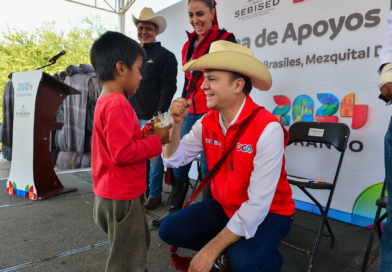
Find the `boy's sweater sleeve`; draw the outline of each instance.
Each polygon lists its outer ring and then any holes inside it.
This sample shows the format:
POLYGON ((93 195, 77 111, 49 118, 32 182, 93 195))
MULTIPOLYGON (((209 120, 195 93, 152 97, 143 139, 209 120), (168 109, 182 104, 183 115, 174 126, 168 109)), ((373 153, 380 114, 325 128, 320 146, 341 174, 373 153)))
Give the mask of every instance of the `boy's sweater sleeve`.
POLYGON ((159 137, 156 135, 143 139, 137 140, 133 140, 134 136, 133 133, 135 129, 135 119, 131 110, 123 106, 116 106, 110 110, 107 116, 107 120, 104 131, 106 135, 108 150, 113 162, 118 165, 125 165, 130 164, 158 156, 162 153, 162 145, 159 137))

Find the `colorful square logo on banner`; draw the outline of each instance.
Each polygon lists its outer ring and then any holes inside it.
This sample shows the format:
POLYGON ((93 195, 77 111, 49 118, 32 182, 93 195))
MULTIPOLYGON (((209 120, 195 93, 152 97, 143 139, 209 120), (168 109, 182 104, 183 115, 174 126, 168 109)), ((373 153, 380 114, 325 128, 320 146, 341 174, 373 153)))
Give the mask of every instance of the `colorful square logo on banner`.
MULTIPOLYGON (((316 95, 322 106, 315 111, 313 99, 307 95, 299 95, 294 99, 292 111, 292 118, 293 122, 310 122, 314 121, 314 114, 315 112, 317 122, 325 122, 338 123, 338 117, 333 115, 338 112, 339 106, 340 104, 340 117, 352 117, 352 123, 351 128, 356 129, 360 128, 367 122, 368 109, 368 105, 355 105, 355 93, 347 94, 339 103, 339 99, 334 95, 330 93, 321 93, 316 95)), ((288 113, 290 109, 291 103, 290 99, 286 96, 282 95, 274 96, 274 101, 278 105, 273 111, 273 113, 283 126, 290 126, 290 117, 288 113)))

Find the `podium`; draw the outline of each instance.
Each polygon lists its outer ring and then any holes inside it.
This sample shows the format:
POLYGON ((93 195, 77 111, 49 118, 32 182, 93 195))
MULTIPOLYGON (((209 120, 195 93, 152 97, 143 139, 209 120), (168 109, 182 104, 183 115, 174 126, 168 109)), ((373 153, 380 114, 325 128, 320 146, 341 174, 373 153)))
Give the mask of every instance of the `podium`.
POLYGON ((14 114, 13 137, 13 158, 11 164, 10 175, 7 182, 7 193, 18 196, 34 200, 40 200, 48 197, 78 190, 75 188, 64 188, 54 171, 50 157, 50 134, 51 130, 61 130, 64 124, 53 121, 60 105, 65 98, 69 95, 81 94, 80 92, 49 75, 39 70, 25 72, 14 73, 12 77, 12 81, 14 88, 14 114))

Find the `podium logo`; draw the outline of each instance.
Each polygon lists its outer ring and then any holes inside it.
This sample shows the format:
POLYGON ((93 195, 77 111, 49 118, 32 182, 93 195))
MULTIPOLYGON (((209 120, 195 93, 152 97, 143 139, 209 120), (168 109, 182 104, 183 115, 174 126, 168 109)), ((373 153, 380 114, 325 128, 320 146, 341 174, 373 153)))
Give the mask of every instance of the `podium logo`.
POLYGON ((23 83, 18 83, 17 89, 16 87, 17 92, 16 96, 19 97, 27 96, 32 96, 32 93, 30 91, 32 90, 33 86, 31 83, 27 82, 23 83))
POLYGON ((239 19, 242 20, 246 20, 251 19, 268 14, 275 10, 275 7, 279 5, 280 4, 280 0, 245 0, 245 3, 242 8, 235 11, 234 17, 239 19))
POLYGON ((20 91, 31 91, 33 86, 31 83, 26 82, 24 83, 18 83, 18 85, 17 90, 20 91))
POLYGON ((24 105, 22 105, 22 107, 19 111, 15 112, 15 116, 19 118, 26 118, 30 116, 30 112, 26 110, 24 105))

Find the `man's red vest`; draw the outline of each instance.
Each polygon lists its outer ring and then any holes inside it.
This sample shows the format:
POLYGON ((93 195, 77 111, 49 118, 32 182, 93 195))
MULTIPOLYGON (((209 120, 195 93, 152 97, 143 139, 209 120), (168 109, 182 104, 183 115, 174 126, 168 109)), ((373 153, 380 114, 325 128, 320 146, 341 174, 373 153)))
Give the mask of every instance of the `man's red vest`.
MULTIPOLYGON (((193 60, 197 59, 204 55, 208 53, 212 42, 219 40, 226 40, 233 33, 227 32, 224 30, 219 30, 217 23, 211 28, 209 29, 202 40, 197 46, 192 56, 193 60)), ((199 79, 196 83, 196 91, 191 94, 189 98, 193 101, 190 111, 191 114, 202 114, 208 112, 209 110, 207 106, 205 93, 201 90, 201 86, 204 80, 203 73, 202 73, 199 79)), ((197 36, 195 31, 191 33, 187 32, 188 37, 188 41, 184 45, 182 51, 182 65, 184 66, 188 61, 187 56, 190 42, 191 44, 197 36)), ((190 72, 185 72, 186 77, 188 80, 187 91, 192 80, 192 76, 190 72)))
MULTIPOLYGON (((247 192, 250 182, 251 173, 254 171, 253 162, 257 150, 256 146, 259 139, 266 126, 272 122, 278 122, 277 118, 269 112, 263 108, 258 114, 237 143, 237 145, 228 156, 225 163, 211 182, 211 189, 213 197, 221 204, 230 219, 244 202, 249 200, 247 192)), ((203 128, 202 133, 203 145, 208 167, 210 169, 217 163, 231 143, 232 139, 236 133, 240 124, 258 107, 248 95, 246 101, 238 119, 228 130, 226 136, 223 135, 219 122, 219 111, 213 110, 205 115, 202 121, 203 128)), ((294 214, 295 210, 295 203, 292 198, 292 193, 291 188, 287 180, 287 174, 285 170, 285 158, 283 154, 283 160, 280 178, 277 187, 269 212, 282 215, 290 216, 294 214)), ((286 148, 289 136, 287 131, 282 125, 285 140, 284 147, 286 148)))

